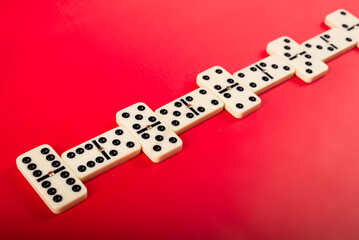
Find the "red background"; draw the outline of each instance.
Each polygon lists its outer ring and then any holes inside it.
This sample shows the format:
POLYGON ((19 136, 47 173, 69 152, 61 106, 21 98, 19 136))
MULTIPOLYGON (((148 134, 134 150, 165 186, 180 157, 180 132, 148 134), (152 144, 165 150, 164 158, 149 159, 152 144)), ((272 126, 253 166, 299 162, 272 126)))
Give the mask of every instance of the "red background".
POLYGON ((154 164, 143 154, 86 183, 89 195, 87 201, 60 215, 53 215, 16 168, 15 161, 17 156, 43 143, 51 144, 59 154, 72 147, 116 126, 115 115, 117 111, 141 100, 155 109, 196 88, 196 74, 217 64, 233 73, 267 56, 265 49, 267 43, 283 35, 289 35, 300 43, 328 29, 323 22, 326 14, 343 7, 359 17, 359 4, 352 0, 330 1, 319 0, 285 1, 281 0, 223 1, 196 0, 188 1, 114 1, 94 0, 72 1, 15 1, 3 0, 0 4, 0 143, 2 151, 0 175, 1 189, 1 215, 0 228, 2 237, 48 239, 121 237, 125 239, 336 239, 358 239, 359 209, 359 108, 359 52, 357 48, 330 62, 328 75, 312 84, 306 84, 296 77, 261 95, 262 105, 258 111, 243 119, 235 119, 225 111, 182 135, 183 151, 160 164, 154 164))

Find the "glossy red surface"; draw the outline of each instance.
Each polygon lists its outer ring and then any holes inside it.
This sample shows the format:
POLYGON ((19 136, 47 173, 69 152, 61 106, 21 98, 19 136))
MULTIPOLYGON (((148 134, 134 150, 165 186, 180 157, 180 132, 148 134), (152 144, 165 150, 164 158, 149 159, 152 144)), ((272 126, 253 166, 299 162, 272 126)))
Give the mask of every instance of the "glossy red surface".
POLYGON ((266 56, 265 49, 267 43, 283 35, 289 35, 300 43, 328 29, 323 23, 325 15, 339 8, 345 8, 359 17, 359 4, 352 0, 330 1, 280 1, 202 1, 106 1, 94 0, 72 1, 4 1, 0 2, 0 143, 2 151, 0 174, 1 178, 1 210, 0 231, 3 239, 76 239, 101 239, 116 236, 125 239, 331 239, 359 239, 359 209, 359 93, 359 49, 357 48, 330 62, 328 75, 312 84, 306 84, 296 77, 261 95, 262 105, 257 112, 239 120, 224 112, 181 135, 184 144, 182 152, 160 164, 154 164, 143 154, 112 170, 86 183, 89 195, 87 201, 60 215, 53 215, 16 168, 15 161, 17 156, 43 143, 51 145, 60 153, 116 126, 115 115, 117 111, 141 100, 155 109, 196 88, 195 75, 215 65, 221 65, 232 73, 266 56))

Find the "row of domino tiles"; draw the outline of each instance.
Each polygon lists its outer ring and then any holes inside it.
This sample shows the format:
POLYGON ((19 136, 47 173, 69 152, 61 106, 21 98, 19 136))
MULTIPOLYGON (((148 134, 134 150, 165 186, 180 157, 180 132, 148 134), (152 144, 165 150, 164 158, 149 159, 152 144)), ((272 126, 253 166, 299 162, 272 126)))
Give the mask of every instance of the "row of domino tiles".
POLYGON ((18 168, 53 213, 61 213, 81 202, 87 198, 87 189, 82 183, 140 154, 141 150, 154 162, 160 162, 172 156, 182 150, 182 140, 176 135, 182 133, 226 109, 231 114, 237 118, 241 118, 259 109, 261 101, 258 95, 296 75, 304 81, 310 83, 325 75, 328 70, 326 62, 359 45, 359 19, 342 8, 326 16, 325 22, 331 29, 301 44, 286 36, 277 39, 267 44, 267 51, 270 56, 239 71, 232 75, 221 67, 217 66, 200 73, 197 78, 199 88, 161 107, 154 112, 145 103, 137 103, 118 112, 116 116, 118 127, 98 136, 63 153, 61 158, 50 145, 41 145, 19 156, 16 161, 18 168))

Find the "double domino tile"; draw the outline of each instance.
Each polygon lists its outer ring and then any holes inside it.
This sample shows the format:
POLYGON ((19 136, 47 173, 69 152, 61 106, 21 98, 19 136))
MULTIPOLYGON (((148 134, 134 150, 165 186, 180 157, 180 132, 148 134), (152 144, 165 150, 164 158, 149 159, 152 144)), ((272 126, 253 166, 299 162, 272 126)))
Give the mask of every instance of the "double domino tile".
POLYGON ((55 152, 51 146, 47 145, 41 145, 19 156, 16 161, 18 168, 23 175, 50 209, 53 213, 60 213, 74 206, 87 198, 87 189, 75 175, 64 163, 60 156, 55 152))
POLYGON ((328 70, 326 63, 359 45, 359 19, 344 9, 340 9, 327 15, 324 22, 332 28, 300 44, 285 35, 269 43, 266 50, 271 55, 236 72, 232 75, 222 67, 216 66, 204 71, 197 76, 197 84, 201 87, 159 108, 154 112, 144 103, 140 102, 119 111, 116 115, 116 121, 119 126, 66 151, 62 155, 62 160, 50 145, 41 145, 19 156, 16 161, 17 167, 52 212, 61 213, 81 202, 87 198, 87 190, 83 183, 137 156, 142 150, 153 162, 158 163, 176 154, 182 150, 182 141, 178 135, 205 121, 219 113, 224 109, 236 118, 242 118, 257 110, 261 104, 261 99, 257 96, 280 84, 296 75, 305 82, 310 83, 324 76, 328 70))

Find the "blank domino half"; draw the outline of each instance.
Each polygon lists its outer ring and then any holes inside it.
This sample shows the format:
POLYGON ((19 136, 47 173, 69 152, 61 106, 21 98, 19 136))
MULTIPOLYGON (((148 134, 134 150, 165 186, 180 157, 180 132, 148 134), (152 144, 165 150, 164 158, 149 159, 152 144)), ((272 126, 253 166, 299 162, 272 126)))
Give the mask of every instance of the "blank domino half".
POLYGON ((258 95, 293 77, 295 73, 295 69, 285 61, 279 57, 275 55, 265 58, 233 74, 234 78, 245 85, 256 94, 258 95))
POLYGON ((160 119, 158 115, 153 112, 145 103, 139 102, 116 113, 116 120, 118 124, 125 127, 135 136, 142 146, 142 150, 153 162, 158 163, 172 156, 182 150, 182 140, 160 119))
POLYGON ((160 117, 176 134, 180 134, 184 132, 206 120, 214 116, 222 111, 224 106, 223 102, 212 93, 204 88, 199 88, 163 106, 155 111, 160 117))
POLYGON ((234 80, 233 76, 229 73, 223 68, 218 66, 215 66, 201 73, 197 77, 197 84, 201 87, 208 89, 218 96, 225 104, 225 109, 236 118, 242 118, 258 109, 260 107, 261 101, 259 97, 251 91, 245 85, 234 80))
POLYGON ((341 55, 350 50, 356 46, 357 40, 352 37, 350 33, 340 28, 333 28, 310 39, 301 44, 304 47, 310 52, 322 61, 327 62, 341 55))
POLYGON ((61 213, 83 201, 87 198, 87 189, 71 170, 65 165, 63 161, 51 146, 45 144, 35 148, 19 156, 16 160, 17 166, 20 171, 34 189, 53 213, 61 213))
POLYGON ((289 37, 283 36, 271 42, 267 46, 267 53, 271 55, 276 55, 280 57, 289 64, 293 66, 296 71, 295 73, 299 78, 308 83, 310 83, 322 77, 326 74, 328 70, 328 66, 322 61, 308 52, 306 49, 289 37))
POLYGON ((345 9, 339 9, 327 15, 325 19, 325 24, 330 27, 333 28, 337 27, 340 28, 344 29, 349 32, 351 36, 357 40, 357 45, 359 48, 359 19, 345 9))
POLYGON ((130 134, 128 130, 122 127, 117 127, 77 146, 63 153, 62 157, 68 165, 83 182, 88 180, 132 158, 138 155, 141 151, 141 146, 132 134, 130 134))

